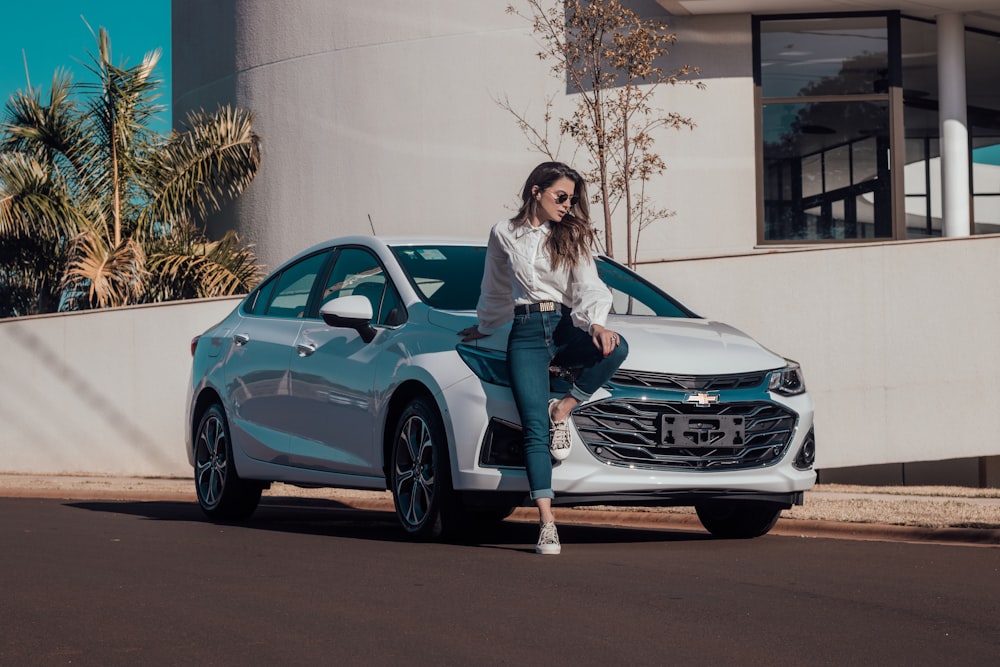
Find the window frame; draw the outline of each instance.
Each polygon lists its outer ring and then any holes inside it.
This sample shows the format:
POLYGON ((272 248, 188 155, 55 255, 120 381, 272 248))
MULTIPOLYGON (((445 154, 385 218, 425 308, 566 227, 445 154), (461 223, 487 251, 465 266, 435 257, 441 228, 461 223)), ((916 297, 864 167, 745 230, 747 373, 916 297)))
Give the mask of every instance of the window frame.
POLYGON ((241 306, 241 314, 248 317, 256 317, 286 320, 295 320, 316 319, 310 315, 314 310, 313 305, 316 297, 318 278, 327 272, 331 259, 335 254, 332 248, 322 248, 285 265, 269 276, 256 288, 250 293, 241 306), (293 318, 280 315, 269 314, 268 311, 276 295, 276 289, 283 275, 289 270, 319 255, 326 255, 315 276, 301 316, 293 318), (258 301, 263 296, 266 300, 266 305, 263 313, 255 313, 258 301), (267 290, 266 296, 262 293, 267 290))
POLYGON ((866 12, 832 12, 753 15, 751 32, 753 64, 755 149, 756 233, 757 245, 766 247, 781 246, 865 244, 906 239, 904 194, 905 136, 903 120, 902 56, 901 41, 901 11, 870 11, 866 12), (763 105, 768 104, 798 104, 827 102, 874 102, 887 104, 889 117, 889 153, 890 235, 870 238, 814 239, 766 239, 765 184, 765 172, 763 142, 763 105), (885 17, 888 54, 888 92, 881 93, 779 97, 764 97, 762 91, 761 24, 773 21, 866 18, 885 17))
POLYGON ((376 252, 368 246, 356 244, 349 244, 332 247, 331 257, 317 278, 312 296, 312 300, 306 312, 309 319, 320 319, 319 311, 324 302, 322 293, 325 289, 333 271, 343 251, 348 250, 358 250, 370 256, 381 270, 384 280, 382 295, 378 309, 373 309, 372 326, 391 328, 397 328, 407 322, 409 318, 407 307, 384 264, 376 252), (387 292, 390 288, 395 293, 398 306, 401 310, 401 316, 398 321, 388 322, 388 312, 384 318, 382 314, 386 301, 387 292))

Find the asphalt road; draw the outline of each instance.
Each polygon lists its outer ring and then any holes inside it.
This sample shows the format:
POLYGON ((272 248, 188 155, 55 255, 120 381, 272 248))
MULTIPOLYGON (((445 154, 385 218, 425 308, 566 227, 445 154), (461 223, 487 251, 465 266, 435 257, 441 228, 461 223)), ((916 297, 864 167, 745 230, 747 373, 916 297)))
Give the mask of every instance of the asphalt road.
POLYGON ((564 555, 546 558, 533 554, 534 525, 507 521, 480 541, 466 544, 418 544, 403 539, 392 514, 344 508, 331 501, 270 501, 245 525, 220 525, 204 521, 195 503, 0 498, 0 665, 460 664, 879 665, 993 664, 1000 653, 1000 558, 993 548, 770 536, 748 541, 722 541, 694 532, 563 526, 564 555))

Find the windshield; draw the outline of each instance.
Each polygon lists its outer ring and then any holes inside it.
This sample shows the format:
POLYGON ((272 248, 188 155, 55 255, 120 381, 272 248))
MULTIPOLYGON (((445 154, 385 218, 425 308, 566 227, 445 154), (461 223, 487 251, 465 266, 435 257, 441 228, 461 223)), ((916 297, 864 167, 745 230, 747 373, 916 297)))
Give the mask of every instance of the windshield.
MULTIPOLYGON (((436 245, 420 246, 392 246, 392 250, 421 299, 430 306, 444 310, 475 310, 479 296, 485 261, 486 246, 436 245)), ((597 263, 600 277, 610 288, 613 298, 612 313, 638 315, 688 318, 697 316, 654 285, 623 266, 604 258, 599 258, 597 263)))

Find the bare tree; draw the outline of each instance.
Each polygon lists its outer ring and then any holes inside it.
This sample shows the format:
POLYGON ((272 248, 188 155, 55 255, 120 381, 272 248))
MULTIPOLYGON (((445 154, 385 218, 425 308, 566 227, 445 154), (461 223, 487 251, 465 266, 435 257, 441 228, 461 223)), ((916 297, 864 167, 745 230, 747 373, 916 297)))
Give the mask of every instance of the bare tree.
POLYGON ((614 257, 612 216, 620 205, 625 209, 627 264, 634 267, 640 232, 653 222, 672 215, 667 209, 654 207, 644 190, 651 178, 664 172, 666 164, 656 151, 654 133, 661 128, 694 128, 694 120, 653 107, 655 91, 664 84, 694 83, 685 78, 698 70, 688 65, 666 72, 657 64, 677 38, 664 21, 643 18, 617 0, 524 0, 527 14, 510 5, 506 12, 529 20, 541 46, 538 58, 551 64, 551 72, 577 96, 577 105, 569 116, 558 118, 558 137, 554 137, 548 128, 553 119, 553 98, 547 98, 541 127, 532 124, 524 113, 518 112, 507 97, 495 101, 513 115, 533 148, 557 160, 562 136, 569 135, 589 156, 591 168, 586 175, 588 181, 599 186, 591 200, 603 208, 605 252, 614 257))

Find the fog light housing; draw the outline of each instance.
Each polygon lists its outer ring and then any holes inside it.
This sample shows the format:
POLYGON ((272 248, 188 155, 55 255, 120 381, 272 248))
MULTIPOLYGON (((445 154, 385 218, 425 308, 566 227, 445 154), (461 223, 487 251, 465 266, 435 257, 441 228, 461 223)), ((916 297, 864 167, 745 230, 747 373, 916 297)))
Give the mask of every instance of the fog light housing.
POLYGON ((815 441, 814 430, 810 429, 794 460, 793 464, 796 469, 803 470, 808 470, 812 468, 815 460, 815 441))
POLYGON ((484 467, 507 468, 525 468, 524 455, 523 434, 521 428, 513 424, 497 418, 492 418, 489 422, 480 455, 480 465, 484 467))

